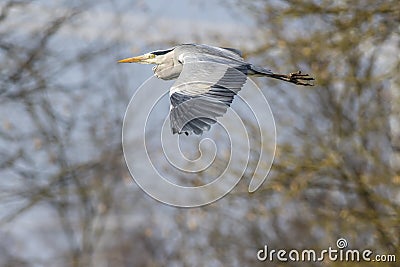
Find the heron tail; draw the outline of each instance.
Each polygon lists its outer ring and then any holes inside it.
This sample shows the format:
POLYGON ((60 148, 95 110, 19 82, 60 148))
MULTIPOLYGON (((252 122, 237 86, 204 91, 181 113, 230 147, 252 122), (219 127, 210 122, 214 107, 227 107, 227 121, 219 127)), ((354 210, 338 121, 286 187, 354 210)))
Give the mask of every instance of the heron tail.
POLYGON ((313 77, 308 74, 304 74, 300 71, 288 74, 278 74, 264 68, 252 65, 250 65, 250 68, 248 72, 248 75, 256 76, 261 77, 268 77, 281 80, 299 85, 308 86, 312 86, 314 85, 313 81, 315 80, 313 77))

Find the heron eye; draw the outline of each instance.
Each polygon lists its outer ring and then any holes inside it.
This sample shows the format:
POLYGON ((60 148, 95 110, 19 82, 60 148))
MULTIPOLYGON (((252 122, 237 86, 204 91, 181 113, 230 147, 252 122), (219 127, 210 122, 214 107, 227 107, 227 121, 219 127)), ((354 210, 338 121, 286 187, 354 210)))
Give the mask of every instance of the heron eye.
POLYGON ((156 57, 157 56, 153 54, 149 54, 151 55, 148 57, 152 59, 156 57))

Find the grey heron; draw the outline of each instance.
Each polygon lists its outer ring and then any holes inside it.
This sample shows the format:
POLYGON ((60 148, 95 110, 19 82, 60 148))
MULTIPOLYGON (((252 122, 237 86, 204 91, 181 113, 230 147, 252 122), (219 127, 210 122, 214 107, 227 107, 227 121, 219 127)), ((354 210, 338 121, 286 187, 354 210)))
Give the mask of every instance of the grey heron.
POLYGON ((177 79, 170 89, 170 124, 173 134, 179 133, 202 135, 203 131, 208 131, 212 125, 217 121, 217 117, 223 116, 232 102, 235 96, 241 89, 245 83, 248 76, 263 76, 281 80, 298 85, 311 86, 314 78, 307 74, 303 74, 299 71, 288 75, 278 74, 266 69, 247 62, 243 59, 241 51, 233 48, 216 47, 202 44, 182 44, 171 48, 150 52, 140 56, 123 59, 117 62, 122 63, 130 63, 153 64, 157 65, 153 69, 156 77, 165 80, 177 79))

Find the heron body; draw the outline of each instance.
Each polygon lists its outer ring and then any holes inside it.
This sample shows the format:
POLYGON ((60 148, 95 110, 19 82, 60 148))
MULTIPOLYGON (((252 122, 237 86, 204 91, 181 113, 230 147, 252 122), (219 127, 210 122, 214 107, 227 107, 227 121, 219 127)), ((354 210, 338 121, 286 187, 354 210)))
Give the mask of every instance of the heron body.
POLYGON ((307 74, 293 73, 288 75, 278 74, 264 68, 252 65, 244 60, 240 51, 233 48, 226 48, 195 44, 183 44, 167 49, 154 51, 141 56, 128 58, 118 61, 120 63, 131 63, 154 64, 153 70, 156 77, 165 80, 177 79, 170 89, 170 123, 173 134, 178 133, 201 135, 204 131, 208 131, 218 118, 224 115, 231 104, 235 96, 245 84, 247 77, 252 75, 269 77, 305 86, 312 85, 310 81, 315 80, 307 74))

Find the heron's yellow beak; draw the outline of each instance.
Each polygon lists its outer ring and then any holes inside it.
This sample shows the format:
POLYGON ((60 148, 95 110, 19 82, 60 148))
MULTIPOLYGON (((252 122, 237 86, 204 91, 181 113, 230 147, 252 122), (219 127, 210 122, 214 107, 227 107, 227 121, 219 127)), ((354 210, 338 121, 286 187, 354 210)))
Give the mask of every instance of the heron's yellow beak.
POLYGON ((146 61, 155 57, 153 54, 146 54, 144 55, 138 56, 136 57, 126 58, 118 61, 118 63, 149 63, 146 61))

